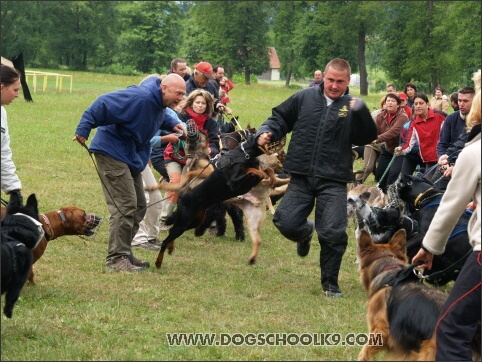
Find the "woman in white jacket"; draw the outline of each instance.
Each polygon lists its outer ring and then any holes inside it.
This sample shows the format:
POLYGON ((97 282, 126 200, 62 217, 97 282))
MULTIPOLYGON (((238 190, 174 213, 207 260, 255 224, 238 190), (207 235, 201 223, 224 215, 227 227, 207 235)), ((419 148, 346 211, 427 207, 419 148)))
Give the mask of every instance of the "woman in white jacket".
POLYGON ((475 202, 475 209, 471 217, 467 228, 470 243, 473 247, 473 251, 468 258, 459 275, 444 306, 436 328, 436 339, 437 343, 436 360, 452 361, 473 360, 470 345, 477 331, 481 316, 481 148, 481 136, 480 132, 481 112, 481 93, 479 89, 473 100, 473 105, 466 121, 468 128, 472 128, 469 140, 459 155, 453 170, 452 177, 443 196, 438 209, 422 242, 422 247, 411 262, 422 261, 426 263, 422 267, 431 268, 434 254, 438 255, 443 253, 448 239, 460 216, 470 201, 475 202))
POLYGON ((1 67, 1 188, 7 195, 15 192, 19 194, 21 201, 22 199, 20 192, 22 185, 20 180, 16 172, 16 168, 12 158, 12 152, 10 148, 10 139, 8 130, 7 115, 4 106, 10 104, 19 94, 19 90, 21 86, 20 79, 20 73, 13 68, 2 64, 1 67))

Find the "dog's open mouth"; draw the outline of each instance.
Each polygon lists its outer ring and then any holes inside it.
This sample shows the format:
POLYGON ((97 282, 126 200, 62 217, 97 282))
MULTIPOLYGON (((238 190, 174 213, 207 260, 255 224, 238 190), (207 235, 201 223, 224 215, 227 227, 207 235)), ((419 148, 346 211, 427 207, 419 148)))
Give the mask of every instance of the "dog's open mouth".
POLYGON ((92 214, 86 214, 86 221, 83 226, 83 232, 82 234, 86 236, 95 236, 103 220, 103 218, 99 216, 92 214))

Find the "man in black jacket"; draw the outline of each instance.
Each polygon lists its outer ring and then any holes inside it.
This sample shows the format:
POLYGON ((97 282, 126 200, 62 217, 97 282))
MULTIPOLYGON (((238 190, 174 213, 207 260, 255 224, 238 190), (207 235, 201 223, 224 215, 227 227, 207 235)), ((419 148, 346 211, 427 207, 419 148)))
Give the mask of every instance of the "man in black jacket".
POLYGON ((288 133, 292 132, 284 167, 291 176, 290 184, 273 218, 274 224, 285 237, 297 243, 298 256, 306 256, 309 252, 312 235, 316 229, 321 249, 320 254, 321 282, 325 295, 332 297, 339 297, 343 296, 338 284, 338 276, 341 263, 348 241, 346 211, 347 183, 352 182, 353 178, 352 145, 365 145, 377 137, 377 130, 369 111, 363 101, 348 94, 351 71, 349 64, 345 60, 337 58, 332 60, 326 65, 324 81, 319 87, 312 87, 301 90, 273 109, 272 114, 259 128, 256 135, 258 145, 264 145, 269 142, 279 140, 288 133), (307 219, 312 211, 315 206, 315 222, 307 219))

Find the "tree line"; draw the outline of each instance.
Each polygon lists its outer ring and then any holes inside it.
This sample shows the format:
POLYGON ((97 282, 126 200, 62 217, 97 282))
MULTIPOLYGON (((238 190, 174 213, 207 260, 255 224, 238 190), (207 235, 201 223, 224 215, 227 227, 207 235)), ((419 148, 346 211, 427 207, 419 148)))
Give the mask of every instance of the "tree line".
POLYGON ((389 82, 395 83, 400 90, 409 81, 416 83, 423 91, 431 93, 436 85, 441 85, 448 91, 456 90, 459 86, 470 84, 471 75, 480 68, 481 50, 481 5, 479 1, 430 1, 144 1, 1 1, 1 55, 10 58, 22 52, 28 68, 85 70, 119 74, 164 73, 169 69, 170 61, 176 57, 185 58, 191 65, 204 59, 212 64, 222 64, 230 77, 236 74, 242 74, 247 85, 254 75, 259 75, 269 69, 267 47, 274 46, 280 59, 282 76, 288 86, 291 80, 311 77, 315 69, 322 69, 331 58, 340 57, 350 61, 353 73, 360 73, 360 94, 368 94, 367 69, 383 70, 389 82))

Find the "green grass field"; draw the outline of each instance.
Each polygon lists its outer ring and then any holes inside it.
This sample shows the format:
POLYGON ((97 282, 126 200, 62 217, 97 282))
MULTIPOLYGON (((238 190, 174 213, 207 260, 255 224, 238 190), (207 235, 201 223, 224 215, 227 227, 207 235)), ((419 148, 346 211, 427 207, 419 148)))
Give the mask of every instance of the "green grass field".
MULTIPOLYGON (((365 310, 366 296, 361 286, 355 256, 354 230, 352 224, 348 230, 350 242, 342 264, 339 283, 346 297, 339 299, 330 299, 323 296, 320 284, 319 245, 314 241, 309 255, 303 259, 296 255, 296 244, 283 238, 272 224, 272 216, 268 213, 261 234, 263 240, 257 264, 248 267, 247 260, 251 250, 251 241, 236 242, 231 222, 225 237, 218 238, 209 234, 195 238, 192 229, 177 240, 175 253, 166 256, 161 270, 154 268, 156 252, 136 249, 136 256, 150 262, 152 266, 148 271, 137 275, 104 272, 108 233, 108 215, 98 176, 88 152, 71 140, 83 111, 101 94, 138 83, 142 78, 73 72, 73 92, 69 93, 66 86, 60 95, 49 86, 44 94, 37 87, 33 103, 26 103, 22 96, 7 107, 12 151, 23 186, 23 197, 35 192, 39 201, 40 212, 54 211, 63 206, 75 205, 105 218, 95 240, 68 236, 51 241, 43 257, 34 265, 36 285, 26 284, 15 307, 12 320, 2 316, 1 331, 1 360, 21 360, 355 360, 361 347, 345 341, 348 336, 366 333, 365 310), (232 345, 169 346, 165 333, 215 333, 215 337, 265 333, 290 334, 292 344, 300 334, 327 338, 324 344, 292 345, 232 345)), ((297 90, 263 83, 248 86, 237 84, 231 94, 231 106, 244 128, 248 123, 257 128, 270 114, 271 109, 297 90)), ((381 95, 377 94, 365 98, 371 110, 377 105, 381 95)))

